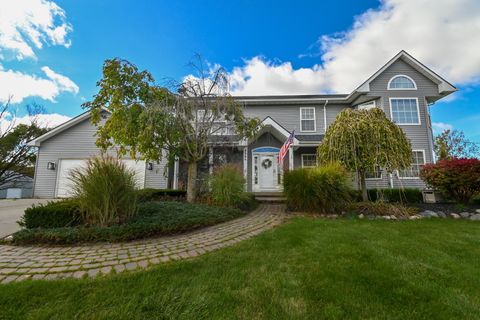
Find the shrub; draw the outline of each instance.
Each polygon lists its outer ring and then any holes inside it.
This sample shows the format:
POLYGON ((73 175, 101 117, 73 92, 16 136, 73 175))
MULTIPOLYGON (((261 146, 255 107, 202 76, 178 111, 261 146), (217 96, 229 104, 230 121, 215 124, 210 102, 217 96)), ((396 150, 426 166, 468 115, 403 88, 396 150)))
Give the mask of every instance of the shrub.
POLYGON ((71 199, 49 202, 46 204, 34 205, 31 207, 26 209, 24 214, 18 223, 19 225, 28 229, 37 228, 51 228, 75 226, 81 224, 82 220, 78 209, 78 205, 76 201, 71 199))
POLYGON ((332 213, 341 211, 351 199, 352 191, 350 187, 349 176, 345 169, 339 163, 331 163, 320 167, 314 168, 302 168, 284 173, 284 193, 286 197, 287 204, 290 209, 304 211, 313 212, 332 213))
POLYGON ((174 200, 179 201, 184 199, 186 195, 186 191, 182 190, 166 189, 162 189, 147 188, 143 189, 139 189, 136 193, 138 202, 159 201, 165 201, 174 200))
POLYGON ((375 201, 380 200, 388 202, 413 203, 419 203, 423 202, 423 197, 421 189, 411 188, 395 188, 393 189, 369 189, 368 191, 369 201, 375 201))
POLYGON ((89 160, 85 169, 77 169, 72 171, 71 178, 74 190, 74 196, 78 203, 80 212, 85 222, 89 225, 107 226, 124 222, 136 214, 137 209, 135 173, 124 166, 126 165, 119 160, 110 157, 97 157, 89 160))
POLYGON ((366 216, 389 216, 393 215, 399 218, 406 218, 417 213, 417 209, 413 208, 407 207, 401 204, 393 204, 380 201, 375 202, 361 202, 353 203, 349 205, 349 211, 353 212, 357 214, 362 214, 366 216))
POLYGON ((474 196, 480 192, 480 159, 462 159, 454 158, 452 159, 441 160, 434 164, 428 164, 423 167, 421 171, 420 176, 428 185, 438 190, 446 197, 467 205, 474 196))
POLYGON ((225 165, 215 170, 209 180, 211 191, 211 198, 216 205, 234 207, 245 201, 246 196, 244 191, 245 181, 243 175, 237 167, 233 165, 225 165))
POLYGON ((72 244, 86 242, 98 242, 102 241, 115 242, 119 242, 148 237, 150 236, 172 234, 192 230, 197 228, 211 225, 236 218, 244 214, 241 210, 230 208, 222 208, 197 204, 192 204, 184 202, 152 202, 139 204, 139 214, 126 223, 121 225, 115 225, 104 227, 97 226, 85 227, 85 226, 65 228, 39 229, 23 229, 13 234, 13 243, 18 244, 72 244))

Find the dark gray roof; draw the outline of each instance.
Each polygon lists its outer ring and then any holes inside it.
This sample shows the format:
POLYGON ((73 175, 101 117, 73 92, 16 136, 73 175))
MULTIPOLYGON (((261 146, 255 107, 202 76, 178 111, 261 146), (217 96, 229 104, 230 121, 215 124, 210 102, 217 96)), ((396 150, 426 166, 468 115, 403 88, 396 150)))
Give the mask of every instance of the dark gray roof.
POLYGON ((300 141, 322 141, 324 137, 324 135, 322 134, 316 134, 312 135, 295 135, 296 138, 300 141))

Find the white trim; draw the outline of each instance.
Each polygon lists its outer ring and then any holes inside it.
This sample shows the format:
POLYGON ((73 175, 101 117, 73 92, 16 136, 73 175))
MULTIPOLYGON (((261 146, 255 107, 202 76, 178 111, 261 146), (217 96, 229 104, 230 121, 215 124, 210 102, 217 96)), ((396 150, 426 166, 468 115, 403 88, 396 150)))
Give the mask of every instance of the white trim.
MULTIPOLYGON (((399 170, 397 170, 397 176, 399 180, 420 180, 420 177, 401 177, 400 174, 399 170)), ((424 165, 426 164, 425 151, 424 149, 413 149, 412 152, 413 155, 413 152, 422 152, 423 160, 423 164, 418 164, 420 165, 424 165)))
POLYGON ((328 100, 326 100, 325 105, 324 103, 323 109, 324 125, 324 133, 326 133, 327 129, 327 117, 326 106, 328 102, 328 100))
MULTIPOLYGON (((283 187, 279 184, 278 177, 278 173, 280 173, 275 170, 279 170, 282 175, 281 179, 283 180, 283 171, 280 170, 278 162, 278 157, 279 151, 275 152, 255 152, 253 149, 251 152, 251 171, 252 173, 251 178, 251 182, 252 192, 257 192, 280 191, 283 187), (261 165, 259 160, 258 167, 258 183, 259 184, 255 185, 255 156, 259 157, 263 155, 266 156, 273 156, 274 160, 274 164, 278 167, 273 169, 274 177, 273 181, 274 187, 273 189, 260 189, 260 169, 261 165)), ((264 146, 261 148, 274 148, 278 149, 280 148, 269 146, 264 146)))
POLYGON ((398 91, 407 90, 417 90, 417 86, 415 81, 410 77, 407 75, 403 74, 400 74, 393 76, 389 81, 387 85, 387 90, 394 90, 392 91, 400 90, 398 91), (392 81, 399 77, 404 77, 408 79, 413 83, 414 87, 415 88, 391 88, 390 86, 392 81))
POLYGON ((179 167, 179 158, 177 157, 175 157, 174 163, 174 167, 173 184, 173 189, 178 189, 179 167))
MULTIPOLYGON (((248 185, 248 149, 249 148, 245 147, 243 149, 243 174, 245 182, 245 191, 247 191, 248 185)), ((252 158, 252 163, 253 161, 253 156, 252 158)), ((253 177, 252 178, 253 180, 253 177)))
POLYGON ((301 167, 304 168, 311 168, 316 166, 305 166, 304 163, 304 156, 315 156, 317 165, 318 163, 317 155, 315 154, 310 154, 305 153, 301 154, 301 167))
POLYGON ((289 148, 289 169, 290 171, 294 169, 294 152, 292 144, 289 148))
MULTIPOLYGON (((257 128, 260 128, 259 132, 257 132, 256 137, 253 138, 249 140, 245 138, 243 138, 239 143, 239 147, 243 147, 247 146, 258 137, 261 132, 263 134, 262 129, 266 127, 271 127, 281 134, 286 140, 289 137, 291 133, 289 132, 281 126, 274 120, 269 116, 267 116, 259 125, 257 128)), ((299 145, 299 141, 295 136, 294 139, 293 145, 299 145)))
POLYGON ((369 100, 371 101, 367 101, 359 104, 355 106, 357 109, 358 110, 369 110, 373 108, 375 108, 377 107, 376 102, 376 100, 369 100), (366 105, 372 104, 373 102, 373 107, 371 108, 365 108, 366 105), (360 109, 361 108, 363 109, 360 109))
POLYGON ((316 107, 301 107, 299 108, 300 116, 300 132, 316 132, 316 107), (303 130, 302 125, 302 120, 309 121, 313 120, 314 122, 314 129, 312 130, 303 130), (305 109, 313 109, 313 119, 302 119, 302 110, 304 110, 305 109))
POLYGON ((421 125, 421 121, 419 105, 418 97, 390 97, 389 99, 390 117, 391 121, 395 123, 397 125, 421 125), (396 123, 393 118, 392 105, 392 100, 410 100, 408 99, 415 100, 416 100, 416 105, 418 118, 418 122, 416 123, 396 123))

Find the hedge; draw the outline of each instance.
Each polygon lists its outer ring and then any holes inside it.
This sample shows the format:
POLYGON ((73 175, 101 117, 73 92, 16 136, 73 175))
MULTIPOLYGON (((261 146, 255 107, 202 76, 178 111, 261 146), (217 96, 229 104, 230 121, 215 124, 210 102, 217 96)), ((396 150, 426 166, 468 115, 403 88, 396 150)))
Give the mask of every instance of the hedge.
POLYGON ((25 210, 24 214, 18 223, 19 225, 28 229, 37 228, 50 228, 67 227, 79 225, 83 223, 81 216, 78 211, 78 205, 74 200, 68 199, 69 200, 52 201, 45 204, 35 205, 25 210))
POLYGON ((411 188, 395 188, 393 189, 368 189, 368 194, 370 202, 371 201, 383 200, 389 202, 396 202, 415 203, 419 203, 423 202, 423 197, 421 189, 411 188))
POLYGON ((164 189, 144 188, 146 189, 141 189, 137 191, 137 201, 142 202, 154 201, 171 200, 183 200, 186 196, 186 191, 182 190, 168 189, 164 189))
POLYGON ((159 235, 172 234, 192 230, 201 227, 212 225, 239 217, 245 213, 238 209, 228 208, 222 208, 198 204, 192 204, 184 202, 164 201, 166 202, 151 202, 139 204, 139 214, 128 223, 106 227, 86 227, 82 226, 72 227, 63 227, 47 229, 40 228, 30 229, 23 229, 13 234, 12 243, 17 244, 71 244, 89 242, 119 242, 159 235))

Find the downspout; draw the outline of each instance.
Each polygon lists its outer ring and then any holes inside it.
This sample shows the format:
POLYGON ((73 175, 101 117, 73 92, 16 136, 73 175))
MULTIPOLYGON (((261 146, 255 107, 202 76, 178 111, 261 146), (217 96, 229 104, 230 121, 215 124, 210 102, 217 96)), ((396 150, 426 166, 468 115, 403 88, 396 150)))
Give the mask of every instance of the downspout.
POLYGON ((324 133, 326 133, 327 127, 327 120, 326 107, 329 101, 328 98, 325 102, 324 107, 323 105, 324 121, 324 133))
POLYGON ((437 159, 436 158, 434 147, 434 140, 433 131, 431 120, 430 110, 430 106, 432 106, 436 103, 434 102, 428 103, 425 97, 424 99, 426 106, 427 119, 428 123, 427 128, 427 134, 429 137, 430 146, 432 155, 432 159, 433 163, 435 163, 437 159))

